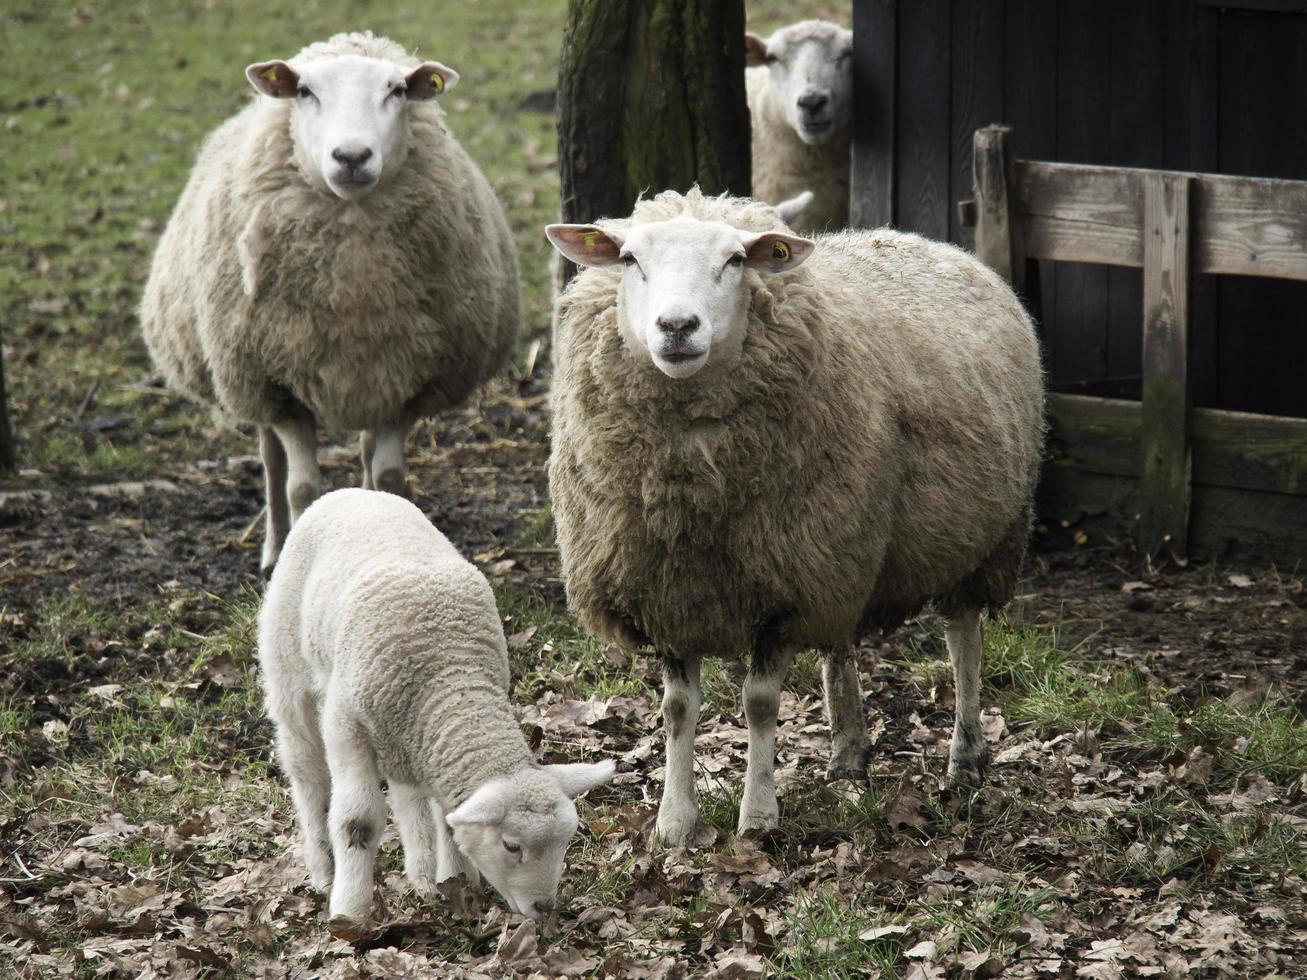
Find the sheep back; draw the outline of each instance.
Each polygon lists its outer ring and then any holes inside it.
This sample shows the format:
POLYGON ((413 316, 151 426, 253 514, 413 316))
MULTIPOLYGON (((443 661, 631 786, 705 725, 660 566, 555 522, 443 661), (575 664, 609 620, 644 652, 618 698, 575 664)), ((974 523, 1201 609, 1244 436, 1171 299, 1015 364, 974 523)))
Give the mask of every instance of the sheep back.
POLYGON ((813 199, 793 222, 793 228, 805 234, 848 226, 849 208, 850 150, 848 133, 837 133, 827 144, 816 146, 805 144, 785 119, 770 82, 769 71, 764 65, 746 69, 746 82, 751 119, 752 173, 752 197, 775 204, 792 198, 807 190, 813 192, 813 199))
MULTIPOLYGON (((550 487, 569 604, 588 627, 606 638, 687 654, 740 656, 767 636, 814 648, 842 644, 863 629, 916 611, 929 599, 951 606, 1000 603, 1008 599, 1024 549, 1042 439, 1042 377, 1033 327, 1011 290, 992 272, 958 248, 881 229, 822 236, 807 263, 792 273, 765 278, 747 271, 752 304, 742 354, 728 369, 676 382, 622 347, 616 309, 620 273, 612 269, 585 269, 562 296, 558 317, 550 487)), ((688 197, 669 193, 639 204, 631 221, 665 220, 681 213, 761 232, 780 225, 773 209, 757 203, 705 197, 693 191, 688 197)))
MULTIPOLYGON (((260 98, 210 134, 159 244, 141 307, 142 332, 157 364, 174 386, 238 419, 267 425, 282 415, 291 398, 307 407, 328 428, 368 428, 406 409, 425 416, 460 403, 501 366, 511 351, 519 323, 516 252, 504 214, 487 180, 442 123, 435 102, 409 104, 409 155, 400 169, 358 202, 345 202, 308 184, 294 162, 288 101, 260 98)), ((391 48, 330 42, 308 48, 300 57, 322 57, 345 49, 375 55, 391 48)))
POLYGON ((354 488, 331 492, 314 503, 292 529, 268 588, 260 618, 260 653, 270 699, 289 695, 293 686, 278 680, 293 671, 297 679, 309 674, 315 696, 339 698, 349 715, 366 725, 383 772, 402 782, 443 784, 452 779, 466 790, 530 763, 530 754, 509 704, 510 679, 508 653, 494 596, 488 582, 412 504, 394 495, 354 488))

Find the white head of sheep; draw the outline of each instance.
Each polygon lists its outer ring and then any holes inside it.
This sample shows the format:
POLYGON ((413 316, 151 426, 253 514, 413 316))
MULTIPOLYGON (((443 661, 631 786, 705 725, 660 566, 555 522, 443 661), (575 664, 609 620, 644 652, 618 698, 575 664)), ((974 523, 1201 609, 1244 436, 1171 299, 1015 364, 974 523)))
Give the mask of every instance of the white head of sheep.
POLYGON ((805 143, 818 146, 827 143, 835 134, 848 128, 851 118, 852 64, 852 32, 827 21, 810 20, 797 23, 778 30, 765 39, 751 33, 746 33, 746 64, 752 66, 767 65, 771 82, 788 123, 805 143))
POLYGON ((459 850, 506 900, 514 912, 537 919, 552 909, 563 870, 566 849, 579 824, 573 799, 611 779, 616 765, 610 760, 599 763, 552 764, 481 785, 466 801, 445 816, 459 850))
POLYGON ((747 323, 749 292, 746 268, 765 274, 785 272, 800 266, 814 248, 812 241, 782 231, 762 232, 745 231, 726 224, 682 216, 670 220, 637 224, 621 232, 590 225, 549 225, 545 232, 558 251, 580 266, 607 266, 620 263, 624 266, 617 310, 619 330, 631 351, 646 351, 655 366, 667 376, 679 379, 692 377, 710 363, 725 363, 740 349, 747 323))
POLYGON ((459 74, 437 62, 425 62, 407 72, 393 61, 356 55, 309 60, 294 67, 280 60, 252 64, 246 68, 246 77, 257 90, 276 99, 295 99, 291 111, 291 128, 297 163, 307 178, 346 200, 359 199, 400 168, 408 152, 407 102, 431 99, 456 85, 459 74))

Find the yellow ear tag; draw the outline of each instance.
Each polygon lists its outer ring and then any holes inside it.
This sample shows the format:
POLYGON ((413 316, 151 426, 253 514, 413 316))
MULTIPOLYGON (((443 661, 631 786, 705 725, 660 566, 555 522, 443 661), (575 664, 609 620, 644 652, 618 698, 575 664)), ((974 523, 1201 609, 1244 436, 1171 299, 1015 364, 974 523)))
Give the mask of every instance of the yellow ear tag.
POLYGON ((433 73, 430 77, 430 82, 435 92, 440 93, 442 92, 445 84, 443 77, 436 73, 433 73))
POLYGON ((276 83, 278 74, 276 66, 267 68, 263 74, 263 76, 271 83, 276 83))
POLYGON ((581 237, 587 249, 594 250, 597 246, 598 233, 591 231, 582 233, 581 237))
POLYGON ((773 257, 783 262, 788 261, 790 257, 790 249, 784 242, 778 241, 773 241, 773 257))

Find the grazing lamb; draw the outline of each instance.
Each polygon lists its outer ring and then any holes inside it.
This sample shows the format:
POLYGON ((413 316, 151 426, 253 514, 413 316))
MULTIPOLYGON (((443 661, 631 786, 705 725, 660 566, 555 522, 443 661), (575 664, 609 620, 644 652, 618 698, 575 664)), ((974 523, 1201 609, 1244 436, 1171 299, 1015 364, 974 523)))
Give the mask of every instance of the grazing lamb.
POLYGON ((949 245, 889 230, 837 233, 809 241, 781 231, 774 208, 747 200, 707 197, 694 190, 638 203, 631 219, 547 228, 554 246, 584 269, 561 298, 557 317, 550 487, 569 605, 590 630, 628 646, 651 645, 663 659, 667 770, 657 830, 669 842, 685 841, 696 822, 693 758, 701 657, 748 659, 743 695, 750 744, 739 829, 775 827, 774 740, 780 686, 796 649, 819 648, 832 738, 831 776, 864 776, 869 746, 851 642, 870 627, 895 625, 931 601, 948 617, 947 644, 956 674, 956 719, 949 764, 951 785, 977 786, 988 759, 979 723, 981 610, 1009 599, 1024 554, 1043 432, 1041 368, 1032 324, 1007 284, 971 256, 949 245))
POLYGON ((374 858, 385 822, 380 777, 386 777, 411 884, 424 893, 459 871, 487 878, 516 912, 537 918, 553 905, 567 845, 578 826, 572 798, 612 778, 614 763, 537 765, 509 704, 509 663, 504 635, 490 585, 414 505, 394 495, 350 488, 327 494, 306 511, 289 535, 264 601, 259 624, 259 653, 269 713, 276 725, 278 757, 292 784, 306 861, 314 886, 330 890, 330 914, 348 923, 365 924, 371 905, 374 858))
POLYGON ((503 212, 488 182, 447 129, 433 97, 456 84, 458 73, 436 62, 411 58, 392 40, 355 32, 310 45, 291 60, 251 64, 245 74, 262 96, 212 133, 203 149, 159 244, 141 307, 142 331, 153 358, 172 385, 238 420, 258 424, 266 480, 267 518, 262 568, 269 573, 290 525, 320 492, 315 427, 362 430, 363 486, 403 492, 405 438, 415 419, 458 405, 505 362, 517 334, 519 316, 516 252, 503 212))
POLYGON ((793 222, 796 229, 807 232, 839 229, 848 224, 852 71, 852 32, 828 21, 808 20, 784 27, 764 39, 752 33, 746 34, 746 78, 752 130, 752 190, 754 198, 774 204, 811 189, 814 199, 793 222))

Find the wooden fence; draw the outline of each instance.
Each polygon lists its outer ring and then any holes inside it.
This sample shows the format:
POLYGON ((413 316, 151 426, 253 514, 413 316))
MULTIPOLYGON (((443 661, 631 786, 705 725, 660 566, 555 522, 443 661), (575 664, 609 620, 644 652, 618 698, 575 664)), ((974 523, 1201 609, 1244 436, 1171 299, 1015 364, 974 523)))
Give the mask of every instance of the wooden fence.
POLYGON ((1011 129, 992 125, 974 133, 973 200, 959 203, 959 221, 975 227, 975 254, 1023 290, 1027 261, 1037 259, 1141 268, 1143 281, 1142 394, 1139 402, 1065 394, 1049 395, 1050 457, 1040 494, 1044 519, 1096 520, 1137 532, 1141 550, 1219 557, 1242 546, 1294 565, 1307 558, 1307 420, 1193 407, 1189 334, 1193 274, 1210 273, 1307 281, 1307 182, 1015 160, 1011 129))

